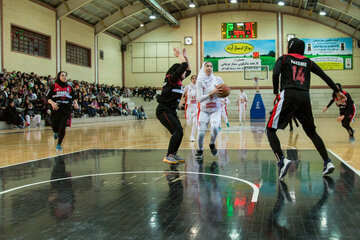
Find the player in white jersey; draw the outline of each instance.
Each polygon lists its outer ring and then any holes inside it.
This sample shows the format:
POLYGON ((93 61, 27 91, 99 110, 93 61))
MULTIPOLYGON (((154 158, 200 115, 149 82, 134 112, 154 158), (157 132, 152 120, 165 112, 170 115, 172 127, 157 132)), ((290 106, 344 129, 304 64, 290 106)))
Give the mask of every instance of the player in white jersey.
POLYGON ((240 89, 240 92, 238 96, 237 102, 239 114, 239 120, 241 125, 243 120, 245 121, 246 115, 246 110, 247 106, 248 98, 247 94, 244 91, 244 89, 240 89))
POLYGON ((195 136, 197 125, 198 105, 196 86, 197 75, 193 75, 192 77, 191 75, 191 84, 188 85, 184 88, 184 92, 181 100, 182 104, 185 104, 185 117, 187 121, 187 124, 192 127, 192 133, 191 131, 190 141, 193 142, 195 141, 195 136))
MULTIPOLYGON (((228 115, 227 111, 227 107, 230 103, 230 101, 228 97, 224 98, 222 98, 221 101, 221 117, 226 123, 227 127, 229 127, 228 115)), ((220 121, 220 125, 219 129, 221 129, 221 123, 220 121)))
POLYGON ((221 120, 221 103, 218 94, 222 94, 222 90, 216 87, 220 84, 224 83, 222 79, 213 75, 213 66, 211 62, 204 62, 198 76, 196 85, 197 91, 197 97, 200 104, 200 108, 198 120, 198 134, 197 138, 198 142, 198 148, 197 152, 195 156, 198 161, 203 161, 203 143, 205 135, 209 122, 210 122, 211 126, 211 138, 209 147, 213 156, 217 155, 217 150, 215 147, 215 141, 218 134, 221 120))

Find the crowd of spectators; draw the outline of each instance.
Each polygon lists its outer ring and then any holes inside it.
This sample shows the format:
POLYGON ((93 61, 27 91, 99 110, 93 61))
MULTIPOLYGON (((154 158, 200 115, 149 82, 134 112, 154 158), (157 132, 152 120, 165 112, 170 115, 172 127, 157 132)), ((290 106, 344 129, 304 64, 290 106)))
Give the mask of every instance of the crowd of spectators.
POLYGON ((156 94, 156 89, 155 87, 151 88, 150 86, 146 87, 141 87, 139 88, 136 86, 133 91, 132 94, 133 97, 139 97, 143 98, 146 103, 146 100, 147 98, 149 102, 153 102, 155 97, 157 93, 156 94))
MULTIPOLYGON (((50 76, 40 76, 34 73, 23 73, 19 71, 7 72, 5 68, 0 74, 0 120, 4 120, 8 123, 20 127, 33 123, 40 127, 40 120, 45 118, 45 124, 50 126, 50 121, 51 109, 45 99, 46 93, 50 86, 54 83, 55 79, 50 76)), ((145 112, 142 106, 138 109, 130 110, 127 102, 121 100, 121 97, 130 97, 130 89, 123 87, 119 87, 112 85, 91 83, 83 81, 69 80, 68 84, 72 86, 79 103, 79 109, 74 110, 74 117, 78 117, 87 116, 92 117, 99 116, 104 117, 108 116, 121 115, 127 116, 134 115, 135 111, 138 119, 146 119, 145 112)), ((152 102, 156 91, 149 87, 133 90, 137 92, 132 96, 140 96, 152 102)))

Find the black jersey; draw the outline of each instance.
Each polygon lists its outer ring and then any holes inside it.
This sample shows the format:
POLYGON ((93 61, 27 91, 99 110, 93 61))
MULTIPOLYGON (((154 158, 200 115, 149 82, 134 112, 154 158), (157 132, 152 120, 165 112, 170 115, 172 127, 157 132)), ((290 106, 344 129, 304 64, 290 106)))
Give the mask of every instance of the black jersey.
POLYGON ((346 96, 347 100, 345 101, 338 101, 338 100, 335 93, 332 94, 332 98, 327 106, 328 109, 336 100, 336 105, 339 107, 340 115, 343 115, 347 117, 353 113, 355 111, 354 102, 351 97, 349 93, 345 91, 341 90, 342 93, 346 96))
POLYGON ((322 78, 327 84, 330 87, 336 92, 339 91, 334 83, 324 72, 317 64, 308 58, 300 54, 295 53, 291 53, 282 56, 278 58, 275 64, 273 72, 273 78, 274 94, 278 94, 279 88, 279 75, 281 75, 281 80, 280 91, 287 89, 296 89, 305 91, 309 91, 310 87, 311 73, 312 72, 322 78))
POLYGON ((186 70, 188 66, 187 62, 182 62, 184 63, 179 64, 175 71, 172 73, 168 73, 165 78, 163 88, 161 94, 157 96, 157 100, 160 104, 169 108, 172 110, 176 110, 179 104, 181 97, 183 94, 183 85, 182 83, 183 79, 181 79, 181 75, 186 71, 185 78, 190 75, 191 71, 186 70))
POLYGON ((56 81, 51 87, 46 96, 47 99, 50 99, 58 104, 59 109, 65 111, 71 111, 72 109, 72 103, 75 99, 75 95, 71 86, 66 83, 60 82, 61 81, 56 81))

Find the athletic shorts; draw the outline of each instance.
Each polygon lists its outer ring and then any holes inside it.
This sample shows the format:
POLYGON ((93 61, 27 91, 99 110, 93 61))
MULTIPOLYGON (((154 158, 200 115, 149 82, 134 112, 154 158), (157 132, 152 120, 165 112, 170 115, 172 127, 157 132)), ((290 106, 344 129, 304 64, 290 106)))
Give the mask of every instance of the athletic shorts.
POLYGON ((267 127, 275 129, 284 129, 288 124, 292 117, 296 117, 305 129, 315 128, 309 92, 295 89, 285 89, 279 94, 278 101, 274 107, 270 116, 270 118, 267 124, 267 127))

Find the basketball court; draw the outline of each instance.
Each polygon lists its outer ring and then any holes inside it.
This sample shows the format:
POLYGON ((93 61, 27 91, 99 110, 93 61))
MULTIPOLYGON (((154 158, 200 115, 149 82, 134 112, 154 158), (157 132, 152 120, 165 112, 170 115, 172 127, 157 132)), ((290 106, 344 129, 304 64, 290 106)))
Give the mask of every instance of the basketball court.
POLYGON ((166 151, 168 135, 161 127, 157 133, 150 134, 154 128, 160 127, 156 120, 82 126, 75 126, 68 129, 63 153, 53 151, 55 142, 50 129, 21 132, 2 132, 0 137, 8 143, 1 146, 2 150, 20 148, 17 154, 12 154, 13 165, 4 166, 0 169, 1 183, 1 239, 206 239, 356 239, 359 227, 359 189, 356 154, 359 143, 346 143, 346 135, 339 126, 328 119, 321 119, 317 122, 320 135, 324 135, 330 157, 336 167, 335 172, 325 179, 322 175, 322 160, 300 128, 295 128, 294 132, 278 131, 287 157, 293 160, 288 174, 282 182, 277 179, 277 168, 274 156, 268 145, 262 123, 252 124, 248 122, 242 127, 231 121, 231 128, 223 128, 218 140, 219 155, 214 157, 205 148, 203 164, 193 159, 197 148, 187 138, 190 129, 186 127, 184 140, 179 154, 187 160, 175 170, 161 161, 166 151), (337 130, 333 134, 326 133, 325 123, 337 130), (23 144, 24 138, 33 139, 33 144, 23 144))

